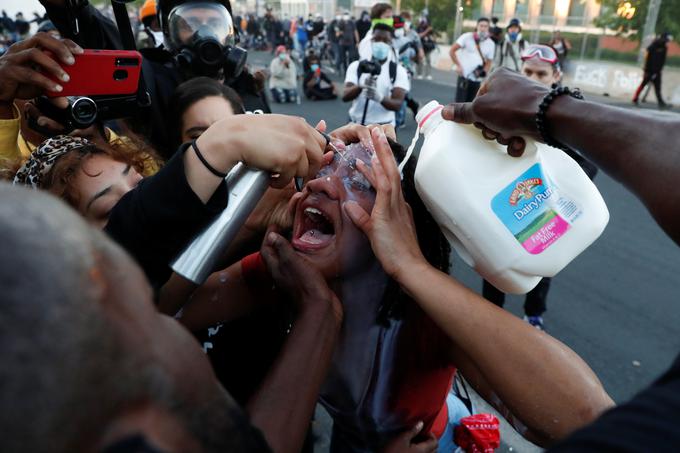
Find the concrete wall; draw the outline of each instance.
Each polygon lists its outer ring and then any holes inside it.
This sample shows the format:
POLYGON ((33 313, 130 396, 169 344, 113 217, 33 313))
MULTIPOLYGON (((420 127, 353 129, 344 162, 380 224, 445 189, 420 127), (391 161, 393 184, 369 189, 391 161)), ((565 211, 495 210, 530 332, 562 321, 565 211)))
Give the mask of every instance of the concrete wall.
MULTIPOLYGON (((623 63, 584 61, 572 61, 567 68, 564 79, 564 84, 573 87, 577 87, 586 93, 601 95, 606 93, 614 98, 630 100, 643 77, 643 71, 637 66, 623 63)), ((662 88, 664 99, 672 104, 680 105, 680 69, 667 67, 662 73, 662 88)), ((450 46, 446 45, 439 45, 437 50, 432 53, 431 57, 433 66, 440 70, 453 71, 452 62, 448 54, 450 46)), ((649 94, 648 101, 655 102, 655 94, 649 94)))

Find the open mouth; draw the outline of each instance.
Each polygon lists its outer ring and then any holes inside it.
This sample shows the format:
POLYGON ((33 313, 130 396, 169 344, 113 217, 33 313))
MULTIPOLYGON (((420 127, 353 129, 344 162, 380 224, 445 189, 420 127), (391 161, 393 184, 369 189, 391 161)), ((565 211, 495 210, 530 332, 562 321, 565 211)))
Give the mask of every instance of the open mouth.
POLYGON ((335 237, 335 226, 330 216, 319 208, 314 206, 306 206, 300 214, 294 233, 293 246, 297 249, 303 251, 315 250, 323 248, 332 243, 335 237))

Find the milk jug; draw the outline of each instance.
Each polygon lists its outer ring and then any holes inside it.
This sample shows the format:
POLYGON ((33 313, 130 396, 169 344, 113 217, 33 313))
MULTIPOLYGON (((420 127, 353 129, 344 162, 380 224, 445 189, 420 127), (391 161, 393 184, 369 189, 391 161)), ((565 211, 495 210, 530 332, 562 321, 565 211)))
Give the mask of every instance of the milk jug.
POLYGON ((561 150, 528 140, 524 155, 519 158, 509 156, 505 147, 494 141, 486 140, 474 126, 445 121, 441 115, 442 106, 433 100, 419 111, 416 118, 424 138, 415 173, 416 190, 448 240, 463 260, 494 286, 505 293, 523 294, 534 288, 542 277, 552 277, 597 239, 603 231, 609 219, 608 209, 598 190, 576 162, 561 150))

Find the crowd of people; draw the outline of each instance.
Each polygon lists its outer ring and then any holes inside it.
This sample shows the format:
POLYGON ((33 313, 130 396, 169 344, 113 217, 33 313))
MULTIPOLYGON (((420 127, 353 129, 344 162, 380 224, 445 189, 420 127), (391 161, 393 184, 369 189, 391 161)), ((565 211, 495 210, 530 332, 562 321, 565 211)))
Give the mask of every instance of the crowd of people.
MULTIPOLYGON (((351 102, 350 123, 330 131, 324 121, 312 126, 302 118, 270 114, 262 74, 250 72, 228 0, 159 0, 140 9, 141 53, 138 97, 66 96, 89 49, 122 50, 126 41, 123 21, 116 24, 86 1, 40 0, 59 35, 43 32, 15 41, 0 58, 0 231, 7 245, 0 249, 0 348, 6 365, 0 368, 0 428, 5 452, 299 452, 314 448, 310 433, 315 406, 321 404, 333 420, 331 451, 452 452, 460 446, 471 452, 492 446, 461 442, 461 423, 476 411, 451 383, 460 375, 524 437, 553 451, 655 451, 680 447, 680 363, 632 401, 616 407, 594 372, 570 347, 490 302, 449 276, 451 246, 416 191, 414 178, 417 158, 400 170, 396 163, 406 158, 393 127, 411 88, 402 53, 411 60, 426 48, 419 33, 410 26, 409 17, 393 15, 392 5, 378 2, 352 29, 351 46, 337 42, 346 64, 343 100, 351 102), (268 187, 204 281, 192 281, 174 270, 172 263, 214 219, 244 196, 230 185, 241 163, 268 176, 268 187), (78 102, 86 98, 100 108, 86 125, 78 102), (420 36, 422 45, 405 45, 420 36), (126 109, 109 108, 124 101, 126 109)), ((679 196, 673 185, 680 175, 678 120, 585 101, 551 85, 559 81, 558 55, 551 46, 522 44, 520 23, 511 22, 500 59, 470 102, 450 104, 439 113, 444 120, 475 125, 517 157, 525 148, 524 138, 542 140, 564 149, 587 170, 593 162, 637 195, 674 242, 680 243, 679 196), (520 45, 521 67, 506 67, 520 45)), ((290 45, 279 41, 273 15, 263 27, 274 54, 269 88, 277 101, 295 101, 290 45)), ((320 53, 307 53, 306 97, 329 99, 340 94, 322 70, 320 53)), ((463 35, 454 47, 482 64, 461 61, 463 75, 487 64, 478 38, 486 31, 480 19, 475 36, 463 35)))

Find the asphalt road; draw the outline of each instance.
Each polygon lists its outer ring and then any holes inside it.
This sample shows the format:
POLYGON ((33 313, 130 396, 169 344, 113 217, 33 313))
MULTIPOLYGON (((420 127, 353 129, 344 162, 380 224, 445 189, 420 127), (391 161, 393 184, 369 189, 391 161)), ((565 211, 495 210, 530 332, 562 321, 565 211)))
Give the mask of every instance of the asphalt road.
MULTIPOLYGON (((663 372, 680 351, 680 293, 680 249, 661 230, 641 203, 618 183, 600 171, 595 181, 609 208, 611 219, 603 235, 555 278, 550 291, 545 319, 548 332, 571 347, 591 366, 615 401, 625 401, 663 372)), ((271 105, 275 112, 302 116, 312 124, 324 118, 331 129, 346 123, 348 106, 340 101, 310 102, 304 99, 300 105, 271 105)), ((415 80, 411 94, 422 104, 434 99, 443 103, 453 100, 454 90, 452 86, 434 82, 415 80)), ((457 257, 451 273, 469 287, 481 292, 481 279, 457 257)), ((398 130, 398 140, 407 145, 415 132, 415 122, 409 112, 406 128, 398 130)), ((505 307, 517 315, 522 315, 523 297, 509 296, 505 307)), ((270 57, 262 53, 251 55, 250 60, 256 66, 264 64, 270 57)), ((614 102, 606 98, 597 98, 603 101, 614 102)))

